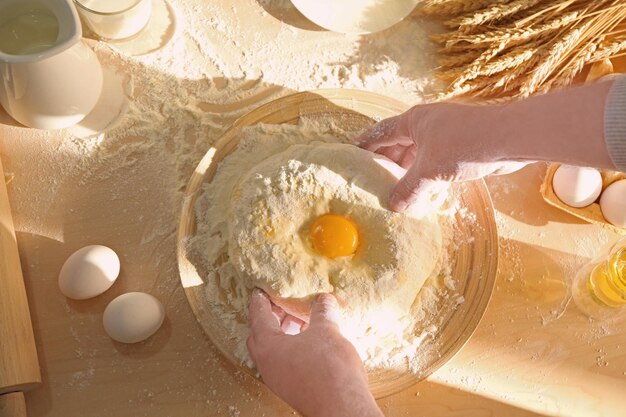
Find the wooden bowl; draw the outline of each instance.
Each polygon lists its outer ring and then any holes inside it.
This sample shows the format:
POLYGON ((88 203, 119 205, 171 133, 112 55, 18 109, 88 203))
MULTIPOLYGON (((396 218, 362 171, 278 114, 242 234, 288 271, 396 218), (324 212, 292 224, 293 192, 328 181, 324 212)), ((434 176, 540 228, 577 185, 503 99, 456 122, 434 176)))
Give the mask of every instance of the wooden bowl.
MULTIPOLYGON (((541 193, 545 201, 551 205, 588 222, 601 225, 601 226, 619 234, 626 234, 626 229, 618 227, 608 222, 603 215, 598 200, 588 206, 580 208, 571 207, 560 200, 555 193, 553 187, 553 178, 556 171, 561 164, 553 163, 548 166, 545 178, 541 186, 541 193)), ((602 191, 612 183, 622 179, 626 178, 626 174, 620 172, 605 170, 601 170, 602 182, 602 191)))
MULTIPOLYGON (((469 215, 457 214, 454 220, 456 233, 455 242, 460 243, 452 255, 452 273, 457 282, 456 291, 463 296, 465 301, 459 305, 451 296, 441 301, 437 324, 438 330, 421 344, 417 353, 423 366, 413 372, 408 369, 379 369, 369 372, 370 389, 375 397, 379 398, 402 391, 429 375, 453 357, 472 335, 484 313, 492 292, 496 276, 498 253, 497 233, 491 199, 483 180, 454 185, 452 193, 469 215)), ((370 125, 376 121, 405 111, 408 106, 393 99, 367 92, 342 89, 298 93, 272 101, 254 110, 235 122, 232 126, 205 155, 191 177, 186 190, 177 237, 177 255, 181 280, 190 304, 198 320, 212 341, 229 361, 254 376, 250 369, 241 365, 234 355, 234 342, 216 315, 210 308, 205 292, 205 277, 200 276, 189 255, 185 242, 196 230, 194 205, 204 182, 210 182, 220 161, 236 148, 238 141, 237 131, 242 127, 259 123, 274 124, 296 124, 301 116, 330 119, 343 129, 358 130, 370 125)))

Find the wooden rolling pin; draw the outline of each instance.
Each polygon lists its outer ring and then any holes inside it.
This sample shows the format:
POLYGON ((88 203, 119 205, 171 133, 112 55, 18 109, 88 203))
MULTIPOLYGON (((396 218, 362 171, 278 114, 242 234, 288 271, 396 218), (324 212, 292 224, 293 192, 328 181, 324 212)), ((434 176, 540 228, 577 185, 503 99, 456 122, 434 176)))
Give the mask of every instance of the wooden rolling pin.
POLYGON ((23 392, 33 388, 41 382, 41 378, 32 326, 13 224, 4 177, 4 172, 0 160, 0 417, 26 417, 26 410, 23 392))

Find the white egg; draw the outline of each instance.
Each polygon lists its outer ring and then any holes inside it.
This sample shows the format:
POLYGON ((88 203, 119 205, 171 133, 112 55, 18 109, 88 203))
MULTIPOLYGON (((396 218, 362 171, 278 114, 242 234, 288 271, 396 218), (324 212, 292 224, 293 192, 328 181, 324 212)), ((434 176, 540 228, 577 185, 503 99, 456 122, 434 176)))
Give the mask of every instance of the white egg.
POLYGON ((154 334, 159 328, 163 322, 165 315, 165 311, 163 306, 158 299, 149 294, 138 292, 131 292, 120 295, 109 303, 104 312, 103 319, 103 323, 106 333, 113 339, 119 342, 126 343, 136 343, 145 340, 154 334))
POLYGON ((63 265, 59 274, 58 282, 61 292, 69 298, 80 300, 94 297, 101 294, 111 287, 119 275, 120 267, 120 262, 116 253, 111 249, 105 246, 97 245, 92 245, 81 248, 70 256, 63 265))
POLYGON ((600 205, 602 213, 606 220, 616 226, 626 228, 626 179, 622 179, 611 184, 604 190, 600 199, 600 205))
POLYGON ((602 177, 598 170, 591 168, 561 165, 556 171, 553 177, 553 189, 558 198, 567 205, 577 208, 588 206, 596 200, 602 191, 602 177))

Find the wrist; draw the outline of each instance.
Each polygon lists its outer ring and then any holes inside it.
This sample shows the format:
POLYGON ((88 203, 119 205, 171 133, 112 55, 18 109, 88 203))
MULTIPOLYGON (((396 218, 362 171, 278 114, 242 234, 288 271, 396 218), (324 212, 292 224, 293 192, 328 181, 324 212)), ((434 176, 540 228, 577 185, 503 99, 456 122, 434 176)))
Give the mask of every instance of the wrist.
POLYGON ((384 417, 376 402, 366 386, 362 387, 359 386, 355 387, 350 383, 340 388, 335 390, 333 395, 320 401, 318 410, 315 415, 306 417, 351 417, 355 416, 364 417, 384 417))
POLYGON ((414 139, 421 140, 428 140, 433 146, 430 152, 440 152, 440 154, 431 155, 431 160, 442 161, 447 160, 469 162, 491 162, 497 160, 502 153, 502 145, 493 133, 492 122, 498 119, 493 113, 498 111, 495 107, 470 104, 450 103, 437 103, 428 105, 417 106, 410 115, 409 124, 414 130, 414 139))
POLYGON ((604 139, 604 115, 606 98, 611 85, 609 81, 533 97, 503 105, 493 106, 485 106, 485 126, 491 127, 490 132, 486 132, 492 145, 497 149, 498 161, 551 161, 583 166, 591 166, 599 168, 613 168, 604 139))

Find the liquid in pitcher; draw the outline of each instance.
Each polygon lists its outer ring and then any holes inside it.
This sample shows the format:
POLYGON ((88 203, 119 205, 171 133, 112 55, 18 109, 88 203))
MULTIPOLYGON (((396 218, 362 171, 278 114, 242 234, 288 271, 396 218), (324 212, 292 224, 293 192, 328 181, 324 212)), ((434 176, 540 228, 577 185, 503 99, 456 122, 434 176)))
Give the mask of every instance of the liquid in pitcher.
POLYGON ((3 15, 0 19, 0 51, 12 55, 27 55, 41 52, 47 50, 56 43, 59 31, 59 27, 58 20, 51 12, 36 8, 30 7, 22 7, 10 10, 3 10, 3 15))

